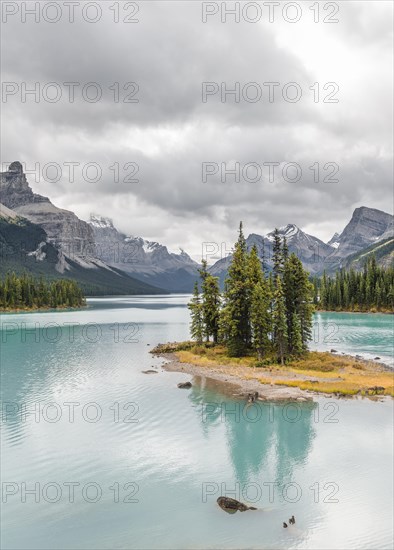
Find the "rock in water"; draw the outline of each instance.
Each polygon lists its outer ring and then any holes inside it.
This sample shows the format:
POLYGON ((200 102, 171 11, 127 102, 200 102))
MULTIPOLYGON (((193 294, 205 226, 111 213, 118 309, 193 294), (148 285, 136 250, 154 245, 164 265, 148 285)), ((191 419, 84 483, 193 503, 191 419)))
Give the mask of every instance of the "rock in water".
POLYGON ((177 387, 183 389, 188 389, 192 387, 192 386, 191 382, 185 382, 183 383, 179 383, 178 382, 177 387))
POLYGON ((159 373, 155 370, 144 370, 146 371, 141 371, 142 373, 147 374, 155 374, 159 373))
POLYGON ((238 511, 243 512, 249 510, 256 510, 256 507, 249 507, 243 503, 231 498, 227 497, 219 497, 217 500, 217 504, 225 511, 229 513, 235 513, 238 511))

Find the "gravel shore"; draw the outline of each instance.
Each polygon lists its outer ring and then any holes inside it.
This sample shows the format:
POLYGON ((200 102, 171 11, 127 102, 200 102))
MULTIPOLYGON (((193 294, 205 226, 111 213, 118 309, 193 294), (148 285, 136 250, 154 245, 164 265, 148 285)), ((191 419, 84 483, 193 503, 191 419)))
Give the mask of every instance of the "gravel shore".
POLYGON ((312 393, 295 387, 279 386, 268 384, 263 384, 254 378, 246 378, 250 374, 250 370, 240 367, 232 368, 231 375, 226 368, 221 366, 215 367, 203 367, 187 363, 183 363, 178 360, 175 354, 169 353, 157 354, 168 361, 162 365, 163 370, 174 372, 180 372, 192 375, 200 383, 216 386, 220 392, 233 397, 246 398, 248 393, 258 392, 260 401, 312 401, 313 397, 312 393))

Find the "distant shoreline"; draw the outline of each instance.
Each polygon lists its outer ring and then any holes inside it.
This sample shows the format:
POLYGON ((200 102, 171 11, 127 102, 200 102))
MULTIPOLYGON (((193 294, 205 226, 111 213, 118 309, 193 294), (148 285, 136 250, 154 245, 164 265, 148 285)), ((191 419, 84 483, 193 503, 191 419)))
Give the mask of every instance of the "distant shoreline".
POLYGON ((336 313, 357 314, 377 314, 394 315, 394 311, 381 311, 373 310, 368 311, 346 310, 332 310, 316 309, 315 308, 314 313, 336 313))
POLYGON ((0 309, 0 314, 6 314, 27 313, 33 313, 43 311, 41 312, 50 311, 59 311, 59 310, 63 311, 67 310, 68 311, 75 311, 89 307, 88 304, 84 304, 76 307, 64 306, 50 307, 46 306, 42 307, 38 307, 7 309, 0 309))

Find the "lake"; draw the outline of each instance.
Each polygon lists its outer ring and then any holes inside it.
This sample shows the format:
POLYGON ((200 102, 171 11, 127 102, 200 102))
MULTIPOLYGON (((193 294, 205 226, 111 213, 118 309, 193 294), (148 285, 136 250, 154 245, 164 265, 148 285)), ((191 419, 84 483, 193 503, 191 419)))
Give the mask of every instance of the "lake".
MULTIPOLYGON (((393 548, 392 457, 393 453, 393 401, 317 399, 316 403, 248 405, 221 395, 214 382, 195 379, 192 390, 179 390, 176 385, 190 376, 161 370, 162 359, 153 358, 148 351, 159 342, 187 339, 189 318, 186 295, 117 297, 89 299, 89 308, 77 311, 8 314, 2 316, 1 370, 2 406, 2 549, 203 549, 207 548, 294 549, 393 548), (227 494, 259 509, 229 516, 216 505, 217 497, 227 494), (294 514, 297 524, 284 529, 281 524, 294 514), (141 373, 156 366, 158 374, 141 373)), ((317 313, 313 347, 380 358, 392 365, 393 315, 317 313)))

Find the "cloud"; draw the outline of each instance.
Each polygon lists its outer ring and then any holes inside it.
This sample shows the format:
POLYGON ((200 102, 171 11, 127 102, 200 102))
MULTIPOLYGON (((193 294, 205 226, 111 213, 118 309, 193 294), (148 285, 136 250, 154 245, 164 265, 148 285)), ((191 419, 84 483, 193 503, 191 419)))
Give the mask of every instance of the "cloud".
MULTIPOLYGON (((217 16, 202 24, 200 2, 141 2, 137 24, 114 23, 106 2, 101 20, 94 24, 84 21, 78 12, 74 24, 63 19, 57 23, 20 21, 20 14, 9 18, 3 28, 3 81, 17 83, 20 89, 3 104, 3 134, 2 163, 18 159, 31 168, 39 162, 40 182, 29 176, 34 191, 49 196, 56 205, 73 210, 86 220, 91 210, 111 217, 123 232, 163 242, 173 248, 179 245, 197 256, 204 241, 233 242, 239 219, 243 219, 247 232, 264 232, 293 221, 325 240, 346 224, 356 206, 363 205, 387 210, 392 193, 392 57, 390 25, 392 6, 389 2, 340 3, 339 24, 313 24, 310 3, 303 3, 303 19, 292 25, 279 18, 273 23, 222 22, 217 16), (220 181, 221 171, 203 184, 201 174, 204 161, 232 169, 238 161, 241 168, 241 181, 220 181), (271 183, 264 162, 279 162, 278 175, 286 163, 297 162, 302 169, 301 180, 291 183, 279 176, 271 183), (62 167, 62 176, 56 183, 44 181, 43 167, 54 161, 62 167), (261 167, 261 181, 252 183, 242 178, 242 168, 250 162, 261 167), (82 87, 92 81, 102 93, 101 101, 90 103, 82 98, 82 87), (296 82, 303 95, 295 104, 283 98, 287 83, 296 82), (90 162, 99 165, 103 175, 96 183, 87 180, 84 169, 90 162), (22 82, 40 87, 39 102, 21 95, 22 82), (339 165, 339 184, 322 181, 328 173, 327 162, 339 165), (46 83, 57 83, 46 91, 51 94, 60 88, 63 94, 58 102, 42 101, 46 83), (202 101, 203 82, 217 83, 218 93, 202 101), (238 86, 240 94, 238 103, 230 93, 222 103, 220 90, 230 90, 238 86), (122 181, 138 164, 138 184, 122 181), (69 103, 66 82, 76 82, 74 103, 69 103), (64 163, 78 162, 73 182, 64 163), (269 103, 269 82, 276 82, 274 103, 269 103), (139 92, 132 96, 133 86, 123 89, 127 82, 138 82, 139 92), (315 181, 311 166, 319 163, 319 182, 315 181), (331 91, 339 103, 323 103, 331 91), (262 98, 258 101, 249 100, 259 89, 262 98), (138 103, 123 102, 127 96, 140 99, 138 103), (333 86, 323 87, 328 82, 337 83, 338 91, 333 86), (119 170, 119 182, 115 176, 117 162, 119 170), (313 102, 319 90, 319 103, 313 102), (119 91, 119 103, 113 100, 119 91)), ((290 86, 287 90, 291 98, 296 89, 290 86)), ((84 92, 94 94, 94 85, 84 92)))

